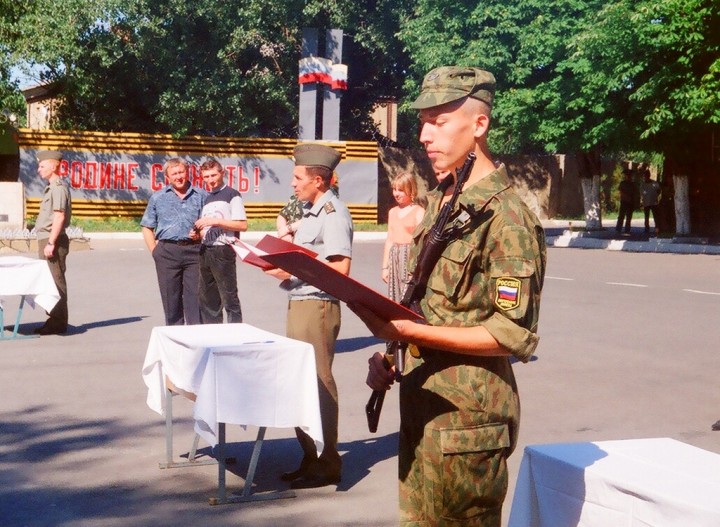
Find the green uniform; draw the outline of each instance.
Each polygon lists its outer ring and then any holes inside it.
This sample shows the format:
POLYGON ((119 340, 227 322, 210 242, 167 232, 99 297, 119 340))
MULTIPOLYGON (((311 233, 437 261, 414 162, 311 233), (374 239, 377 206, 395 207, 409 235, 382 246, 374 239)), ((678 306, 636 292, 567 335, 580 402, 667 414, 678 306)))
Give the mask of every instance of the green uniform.
POLYGON ((52 310, 48 313, 49 317, 45 324, 45 327, 62 332, 66 331, 68 323, 68 291, 66 279, 66 262, 69 251, 70 242, 65 230, 70 224, 72 211, 70 191, 66 184, 59 178, 53 182, 49 182, 44 191, 35 227, 37 235, 39 258, 47 260, 49 268, 59 292, 60 299, 52 310), (55 211, 63 211, 65 215, 63 227, 54 243, 55 247, 53 257, 45 258, 44 250, 48 243, 55 211))
MULTIPOLYGON (((399 462, 401 526, 499 526, 503 501, 507 490, 506 459, 516 446, 520 411, 518 392, 510 362, 507 357, 475 357, 434 350, 421 350, 421 358, 414 358, 408 352, 405 375, 400 385, 401 419, 399 462)), ((458 202, 468 213, 460 218, 464 225, 459 235, 450 241, 429 278, 421 307, 427 322, 435 326, 483 326, 520 361, 526 362, 536 349, 540 295, 544 276, 546 256, 543 230, 538 220, 512 189, 504 165, 463 191, 458 202)), ((439 211, 441 195, 436 192, 429 195, 427 213, 417 231, 409 266, 413 270, 426 232, 431 228, 439 211)))

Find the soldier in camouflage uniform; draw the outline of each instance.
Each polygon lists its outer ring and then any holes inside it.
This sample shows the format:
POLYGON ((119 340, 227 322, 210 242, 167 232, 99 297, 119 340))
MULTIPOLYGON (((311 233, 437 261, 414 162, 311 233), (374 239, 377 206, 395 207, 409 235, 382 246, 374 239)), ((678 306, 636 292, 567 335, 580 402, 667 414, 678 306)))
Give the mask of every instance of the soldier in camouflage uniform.
MULTIPOLYGON (((478 157, 457 203, 459 233, 450 240, 430 276, 420 307, 428 324, 400 320, 385 322, 363 307, 351 306, 377 337, 410 343, 400 392, 401 420, 399 454, 400 524, 407 527, 452 526, 500 526, 502 505, 507 491, 508 478, 506 460, 517 443, 520 407, 517 388, 509 358, 527 362, 536 348, 540 296, 544 276, 546 255, 542 225, 513 190, 505 168, 492 162, 486 141, 495 84, 492 74, 475 68, 443 67, 431 71, 424 79, 421 93, 412 106, 420 110, 421 128, 420 138, 436 170, 458 170, 471 150, 478 157)), ((442 203, 452 194, 452 186, 444 192, 437 190, 429 195, 427 213, 414 235, 415 243, 410 256, 410 271, 414 268, 425 235, 435 221, 442 203)), ((389 370, 378 352, 371 359, 367 383, 373 389, 390 389, 394 367, 389 370)))

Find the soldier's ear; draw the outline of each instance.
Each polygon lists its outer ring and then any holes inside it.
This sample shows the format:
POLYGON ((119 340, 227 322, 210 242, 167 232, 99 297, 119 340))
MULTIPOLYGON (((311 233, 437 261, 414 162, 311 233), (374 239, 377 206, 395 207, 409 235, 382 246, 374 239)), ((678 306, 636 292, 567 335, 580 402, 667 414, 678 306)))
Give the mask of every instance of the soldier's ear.
POLYGON ((476 113, 475 116, 475 122, 474 137, 479 138, 487 134, 490 124, 490 120, 488 116, 484 113, 476 113))

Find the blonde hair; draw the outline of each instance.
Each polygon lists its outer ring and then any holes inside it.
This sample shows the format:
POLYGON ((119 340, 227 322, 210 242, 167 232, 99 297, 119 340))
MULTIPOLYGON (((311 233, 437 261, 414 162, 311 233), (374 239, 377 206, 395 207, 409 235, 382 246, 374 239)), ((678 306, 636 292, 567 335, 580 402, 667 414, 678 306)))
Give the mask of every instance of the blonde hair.
POLYGON ((403 172, 390 179, 391 188, 398 188, 407 194, 410 198, 412 202, 416 202, 418 198, 418 186, 416 177, 411 172, 403 172))
POLYGON ((174 157, 169 159, 164 163, 163 168, 163 173, 167 173, 168 169, 174 166, 176 166, 180 165, 186 168, 187 168, 187 164, 182 158, 176 157, 174 157))

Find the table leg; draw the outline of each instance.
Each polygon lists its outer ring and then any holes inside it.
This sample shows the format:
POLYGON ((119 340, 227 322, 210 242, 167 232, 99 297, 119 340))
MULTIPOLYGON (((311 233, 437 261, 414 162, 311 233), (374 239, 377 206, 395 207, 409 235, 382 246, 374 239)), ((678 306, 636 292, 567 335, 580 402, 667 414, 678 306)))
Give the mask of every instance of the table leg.
POLYGON ((164 408, 165 410, 165 429, 166 451, 166 459, 165 463, 159 463, 159 468, 163 469, 172 468, 178 468, 217 464, 216 460, 212 458, 200 461, 196 460, 196 453, 199 440, 199 435, 195 434, 192 447, 188 454, 188 461, 174 461, 173 444, 173 400, 174 392, 166 388, 164 396, 165 400, 164 408))
POLYGON ((250 496, 252 489, 252 485, 254 478, 260 453, 264 439, 264 436, 266 431, 266 427, 259 427, 258 433, 251 457, 247 476, 245 486, 243 490, 243 497, 247 497, 250 496))
POLYGON ((24 307, 25 301, 25 295, 21 295, 21 298, 12 334, 11 336, 7 337, 5 336, 4 321, 4 311, 2 307, 0 307, 0 340, 22 339, 31 338, 36 338, 40 335, 18 335, 19 327, 24 307))
POLYGON ((219 423, 218 430, 218 464, 219 468, 218 479, 218 497, 209 499, 210 505, 218 505, 222 504, 290 498, 295 497, 295 491, 269 492, 252 494, 252 486, 257 467, 258 462, 264 439, 266 427, 260 427, 255 442, 242 495, 233 495, 228 497, 226 492, 225 433, 225 423, 219 423))

